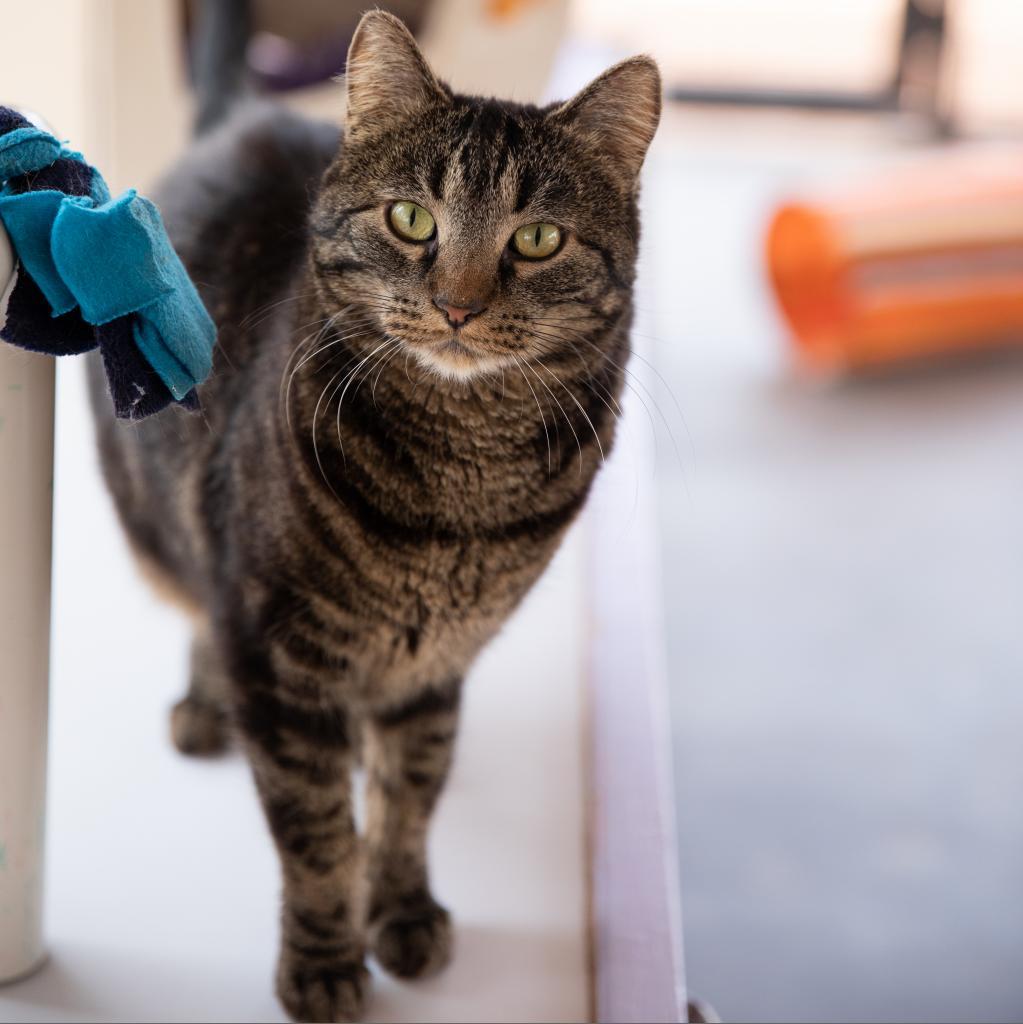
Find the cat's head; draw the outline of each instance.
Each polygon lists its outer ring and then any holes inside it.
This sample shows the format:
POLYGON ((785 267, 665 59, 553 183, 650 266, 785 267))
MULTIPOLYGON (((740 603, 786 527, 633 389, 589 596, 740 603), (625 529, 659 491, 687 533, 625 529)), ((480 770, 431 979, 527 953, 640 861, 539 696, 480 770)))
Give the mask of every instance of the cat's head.
POLYGON ((606 327, 629 309, 638 238, 636 198, 638 174, 660 114, 660 79, 650 58, 636 57, 611 68, 570 101, 543 109, 456 95, 433 74, 406 28, 394 17, 378 11, 365 15, 353 40, 348 61, 346 137, 340 155, 327 174, 313 217, 313 256, 320 285, 333 304, 367 320, 442 376, 466 378, 531 359, 571 356, 587 362, 606 327))

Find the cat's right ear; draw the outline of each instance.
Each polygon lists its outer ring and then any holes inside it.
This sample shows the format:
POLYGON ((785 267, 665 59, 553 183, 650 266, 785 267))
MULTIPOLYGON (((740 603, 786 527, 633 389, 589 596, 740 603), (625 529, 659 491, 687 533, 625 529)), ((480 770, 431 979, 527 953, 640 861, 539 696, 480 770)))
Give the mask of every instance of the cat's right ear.
POLYGON ((649 57, 638 56, 620 62, 599 76, 574 98, 553 111, 549 116, 555 121, 570 126, 603 156, 606 172, 627 189, 634 189, 646 153, 658 125, 661 109, 661 80, 657 64, 649 57))
POLYGON ((448 93, 429 67, 408 29, 397 17, 379 10, 372 10, 363 16, 357 28, 349 50, 346 69, 347 112, 345 124, 348 134, 358 133, 363 126, 391 122, 432 104, 448 100, 448 93))

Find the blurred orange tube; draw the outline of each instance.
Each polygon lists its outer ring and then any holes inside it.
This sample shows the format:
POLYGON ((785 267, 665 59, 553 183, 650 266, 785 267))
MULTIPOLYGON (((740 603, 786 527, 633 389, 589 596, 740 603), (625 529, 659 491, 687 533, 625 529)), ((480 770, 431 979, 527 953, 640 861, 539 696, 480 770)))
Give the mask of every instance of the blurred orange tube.
POLYGON ((777 209, 768 228, 766 256, 770 280, 804 362, 819 368, 860 368, 955 350, 1023 340, 1023 150, 999 150, 940 156, 926 164, 903 168, 813 202, 790 202, 777 209))

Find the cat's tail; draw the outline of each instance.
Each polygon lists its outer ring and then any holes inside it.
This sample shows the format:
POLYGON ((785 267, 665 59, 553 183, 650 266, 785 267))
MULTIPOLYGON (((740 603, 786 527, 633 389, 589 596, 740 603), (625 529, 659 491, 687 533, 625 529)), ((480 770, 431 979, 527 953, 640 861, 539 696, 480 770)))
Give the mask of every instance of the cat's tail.
POLYGON ((201 135, 222 122, 233 108, 250 90, 246 58, 251 29, 251 0, 201 0, 198 6, 198 18, 192 41, 193 78, 196 97, 195 135, 201 135))

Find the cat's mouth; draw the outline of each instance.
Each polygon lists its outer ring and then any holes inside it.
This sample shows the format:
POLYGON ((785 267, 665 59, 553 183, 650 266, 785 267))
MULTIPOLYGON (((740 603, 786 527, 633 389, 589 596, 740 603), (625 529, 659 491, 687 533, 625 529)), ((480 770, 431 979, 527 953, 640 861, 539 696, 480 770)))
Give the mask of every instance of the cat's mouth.
POLYGON ((463 343, 456 337, 445 340, 434 351, 438 354, 447 358, 453 358, 457 360, 464 359, 477 359, 478 355, 473 349, 463 343))
POLYGON ((425 362, 443 374, 464 378, 469 377, 480 371, 482 358, 480 353, 468 344, 457 337, 448 337, 438 343, 424 348, 421 352, 425 362))
POLYGON ((421 363, 441 376, 466 380, 477 375, 498 369, 503 362, 493 351, 482 349, 470 339, 460 335, 445 333, 443 336, 411 342, 410 346, 421 363))

